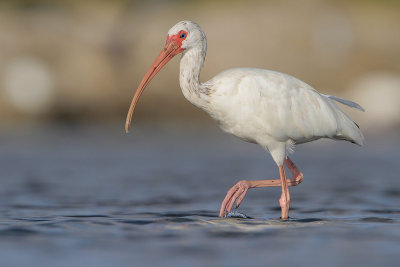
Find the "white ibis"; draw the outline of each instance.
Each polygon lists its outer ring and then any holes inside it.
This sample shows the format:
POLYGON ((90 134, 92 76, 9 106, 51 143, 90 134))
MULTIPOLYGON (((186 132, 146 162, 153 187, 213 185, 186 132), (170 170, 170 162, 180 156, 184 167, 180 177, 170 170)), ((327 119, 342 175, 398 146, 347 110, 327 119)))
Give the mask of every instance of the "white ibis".
POLYGON ((345 140, 363 146, 365 138, 357 125, 336 105, 335 101, 351 107, 364 111, 362 107, 356 103, 336 97, 321 94, 307 84, 289 75, 274 71, 252 68, 238 68, 230 69, 219 74, 207 82, 201 83, 199 79, 201 69, 205 58, 207 46, 206 37, 199 25, 191 21, 181 21, 169 30, 165 46, 143 78, 133 97, 126 120, 125 128, 128 133, 134 110, 140 96, 150 81, 168 61, 182 52, 180 63, 180 86, 184 95, 191 103, 207 112, 215 120, 223 130, 247 142, 256 143, 269 152, 279 169, 280 179, 251 181, 243 180, 231 187, 221 205, 219 216, 224 218, 231 210, 236 200, 236 208, 240 205, 248 189, 259 187, 281 186, 282 192, 279 202, 281 209, 281 219, 288 219, 290 199, 289 186, 295 186, 303 181, 303 175, 289 158, 288 153, 293 151, 294 145, 308 142, 322 138, 328 138, 338 140, 345 140), (284 163, 294 176, 290 179, 286 178, 284 163))

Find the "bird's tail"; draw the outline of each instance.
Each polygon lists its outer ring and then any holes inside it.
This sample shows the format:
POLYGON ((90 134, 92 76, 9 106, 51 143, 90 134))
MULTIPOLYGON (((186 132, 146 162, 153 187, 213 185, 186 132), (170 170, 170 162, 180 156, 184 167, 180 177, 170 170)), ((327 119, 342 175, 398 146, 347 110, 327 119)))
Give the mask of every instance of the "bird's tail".
POLYGON ((335 96, 329 95, 324 95, 330 99, 334 100, 340 103, 348 106, 352 108, 359 109, 361 111, 365 112, 364 108, 359 105, 359 104, 352 101, 340 98, 335 96))
POLYGON ((350 107, 358 109, 364 112, 365 110, 358 104, 349 100, 342 99, 335 96, 325 95, 330 101, 331 105, 335 106, 337 108, 333 110, 335 110, 338 117, 338 131, 334 139, 346 140, 359 145, 360 146, 365 146, 365 139, 361 131, 359 126, 342 111, 336 104, 333 100, 350 107))

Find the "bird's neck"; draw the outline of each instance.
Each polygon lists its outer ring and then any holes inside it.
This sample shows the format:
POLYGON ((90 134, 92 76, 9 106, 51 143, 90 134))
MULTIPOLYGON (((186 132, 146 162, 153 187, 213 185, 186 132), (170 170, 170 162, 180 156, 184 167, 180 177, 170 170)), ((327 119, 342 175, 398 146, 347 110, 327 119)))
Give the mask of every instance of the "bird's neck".
POLYGON ((189 50, 185 51, 182 55, 180 63, 180 86, 185 97, 188 100, 193 104, 201 108, 204 108, 208 101, 207 100, 208 96, 207 91, 203 84, 200 83, 200 72, 203 65, 206 53, 206 49, 201 47, 194 47, 189 50))

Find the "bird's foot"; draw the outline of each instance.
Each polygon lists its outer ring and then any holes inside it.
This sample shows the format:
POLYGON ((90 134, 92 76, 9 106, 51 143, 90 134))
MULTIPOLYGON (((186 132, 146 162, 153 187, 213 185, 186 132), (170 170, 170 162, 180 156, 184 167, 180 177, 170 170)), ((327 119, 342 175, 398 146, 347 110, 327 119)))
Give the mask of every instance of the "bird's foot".
POLYGON ((290 194, 282 193, 281 197, 279 201, 281 209, 281 220, 288 220, 289 216, 290 197, 290 194))
POLYGON ((296 176, 290 179, 287 179, 288 186, 296 186, 301 183, 304 179, 304 177, 302 173, 300 171, 296 176))
POLYGON ((228 190, 228 191, 221 205, 219 216, 221 217, 225 217, 231 210, 235 201, 236 201, 236 209, 240 205, 246 193, 251 186, 250 181, 242 180, 241 180, 228 190))

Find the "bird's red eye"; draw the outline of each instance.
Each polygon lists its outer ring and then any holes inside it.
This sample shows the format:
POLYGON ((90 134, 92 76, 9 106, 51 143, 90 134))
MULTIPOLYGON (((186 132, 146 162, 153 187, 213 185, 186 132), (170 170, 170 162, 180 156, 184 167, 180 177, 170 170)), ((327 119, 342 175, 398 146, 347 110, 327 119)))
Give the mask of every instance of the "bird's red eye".
POLYGON ((186 33, 184 32, 182 32, 179 37, 182 39, 184 39, 186 37, 186 33))

